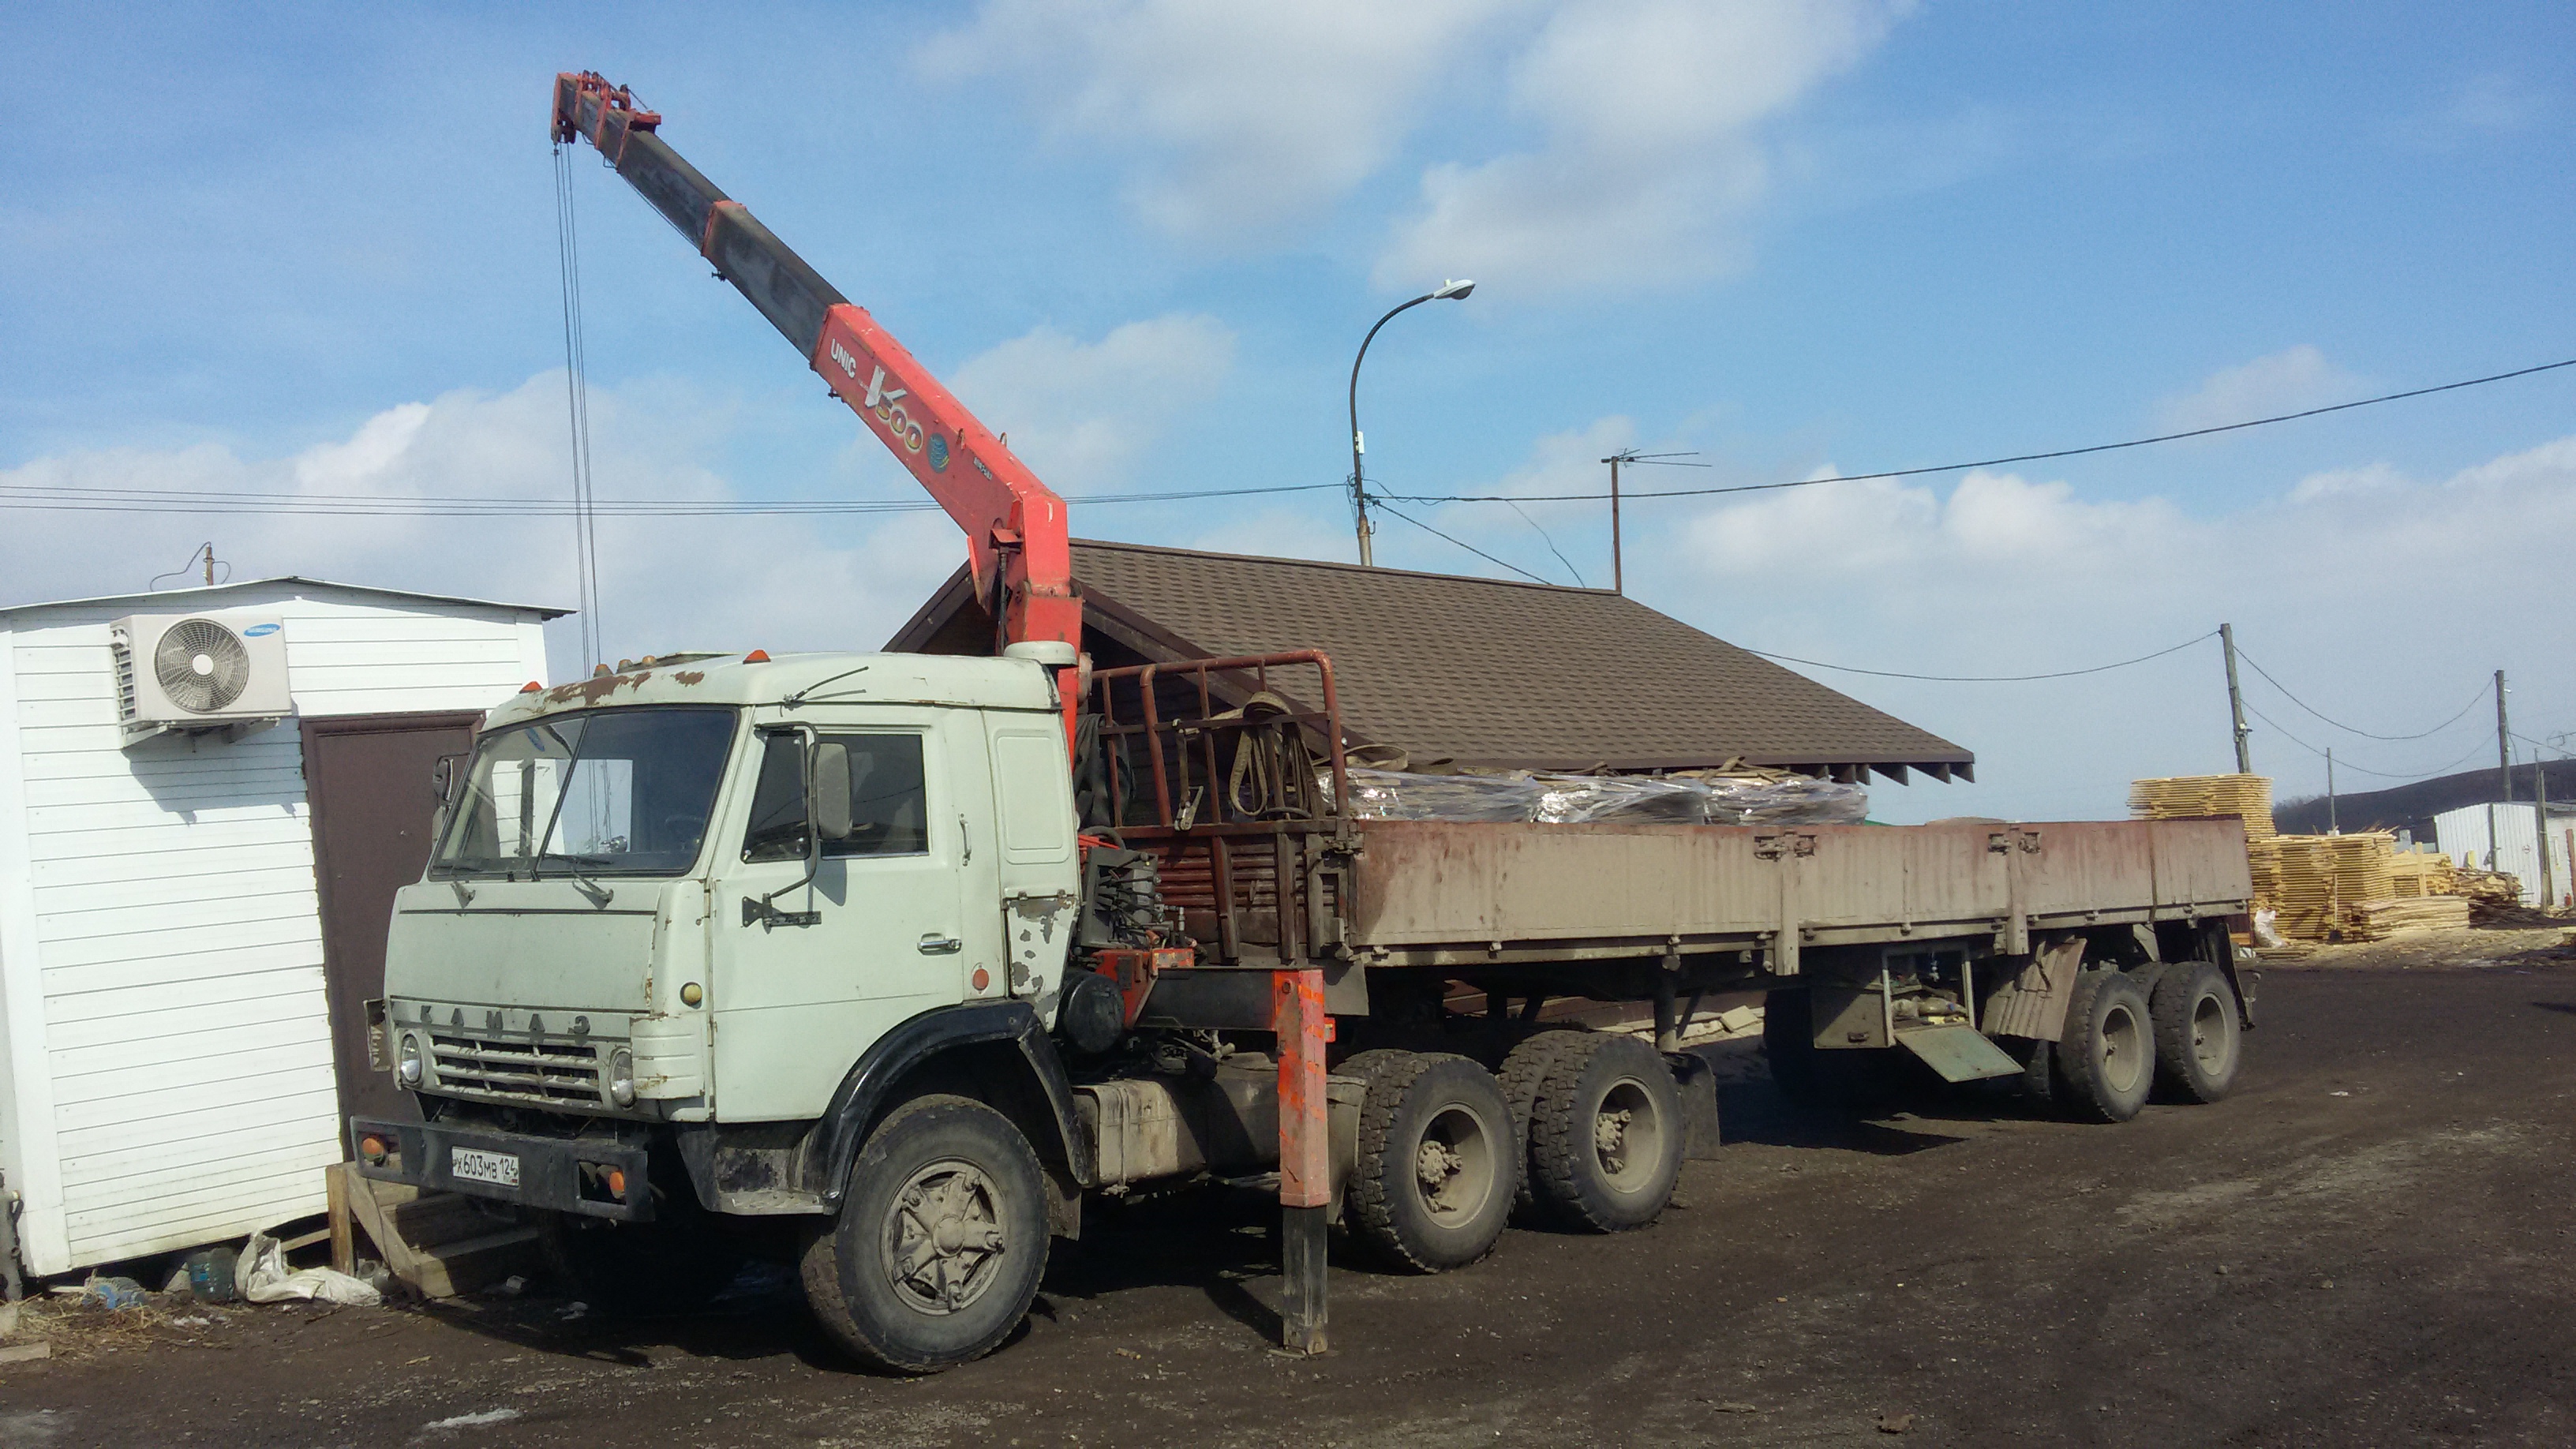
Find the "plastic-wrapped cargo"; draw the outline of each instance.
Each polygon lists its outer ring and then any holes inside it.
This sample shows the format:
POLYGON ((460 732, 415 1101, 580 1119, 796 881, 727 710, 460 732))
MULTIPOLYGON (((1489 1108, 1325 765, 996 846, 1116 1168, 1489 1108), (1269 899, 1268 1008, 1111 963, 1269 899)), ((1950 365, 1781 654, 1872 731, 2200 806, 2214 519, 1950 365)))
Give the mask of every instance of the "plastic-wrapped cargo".
POLYGON ((1785 824, 1861 824, 1868 815, 1868 792, 1864 786, 1838 783, 1784 772, 1774 776, 1708 776, 1694 781, 1707 791, 1706 819, 1713 824, 1740 825, 1785 824))
MULTIPOLYGON (((1544 788, 1531 776, 1437 775, 1353 767, 1347 771, 1354 800, 1352 813, 1356 818, 1498 822, 1522 822, 1536 819, 1544 788)), ((1330 777, 1322 778, 1323 794, 1330 796, 1330 777)))
POLYGON ((1544 775, 1535 777, 1542 790, 1532 819, 1540 823, 1577 823, 1601 821, 1698 824, 1707 822, 1707 793, 1697 782, 1653 777, 1544 775))
POLYGON ((1611 776, 1514 773, 1489 775, 1437 774, 1355 767, 1349 770, 1355 817, 1381 819, 1557 823, 1611 822, 1746 825, 1785 824, 1859 824, 1866 818, 1868 801, 1865 788, 1783 773, 1677 776, 1611 776))

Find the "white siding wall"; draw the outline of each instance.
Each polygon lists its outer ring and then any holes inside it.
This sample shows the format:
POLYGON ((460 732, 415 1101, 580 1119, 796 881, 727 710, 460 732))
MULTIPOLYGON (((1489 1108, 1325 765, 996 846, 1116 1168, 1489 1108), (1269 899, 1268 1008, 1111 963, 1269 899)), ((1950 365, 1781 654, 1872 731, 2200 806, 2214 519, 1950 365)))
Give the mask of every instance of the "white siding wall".
MULTIPOLYGON (((2514 874, 2521 880, 2523 904, 2539 906, 2542 879, 2537 806, 2528 801, 2462 807, 2434 817, 2439 848, 2462 865, 2514 874)), ((2547 831, 2550 887, 2560 905, 2567 902, 2576 878, 2576 817, 2552 802, 2547 831)))
MULTIPOLYGON (((5 1008, 11 1101, 0 1102, 0 1164, 25 1200, 21 1230, 30 1267, 41 1273, 228 1238, 322 1208, 321 1167, 340 1155, 310 824, 295 720, 230 743, 169 738, 122 750, 106 625, 117 616, 163 607, 66 605, 14 614, 0 648, 0 1010, 5 1008)), ((544 670, 541 630, 532 612, 305 587, 254 592, 192 591, 179 608, 273 613, 284 619, 291 690, 301 715, 486 709, 544 670)))

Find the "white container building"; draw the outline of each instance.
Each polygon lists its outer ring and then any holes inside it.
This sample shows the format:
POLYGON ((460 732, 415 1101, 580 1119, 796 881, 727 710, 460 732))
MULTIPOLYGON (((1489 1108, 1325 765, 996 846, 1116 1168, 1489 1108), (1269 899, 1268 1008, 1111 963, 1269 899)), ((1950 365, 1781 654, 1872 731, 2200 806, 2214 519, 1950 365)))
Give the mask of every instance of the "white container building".
POLYGON ((2521 882, 2524 905, 2543 905, 2541 843, 2547 841, 2549 904, 2562 906, 2576 902, 2576 898, 2576 806, 2549 805, 2546 830, 2540 828, 2540 807, 2529 801, 2464 806, 2434 816, 2438 848, 2459 865, 2514 874, 2521 882))
POLYGON ((381 994, 383 936, 392 886, 418 876, 433 808, 427 765, 468 743, 477 715, 547 672, 541 625, 561 610, 280 577, 214 587, 0 609, 0 1185, 15 1198, 19 1257, 38 1275, 224 1240, 323 1209, 325 1165, 342 1159, 343 1114, 390 1084, 366 1072, 362 998, 381 994))

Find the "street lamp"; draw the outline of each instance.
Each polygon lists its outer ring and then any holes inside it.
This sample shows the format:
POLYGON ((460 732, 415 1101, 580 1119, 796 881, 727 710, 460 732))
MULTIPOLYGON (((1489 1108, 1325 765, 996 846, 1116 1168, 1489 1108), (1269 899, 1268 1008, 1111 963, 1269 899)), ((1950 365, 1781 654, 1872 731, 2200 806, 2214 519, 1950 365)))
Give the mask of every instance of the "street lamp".
POLYGON ((1372 531, 1367 514, 1362 465, 1364 445, 1356 414, 1356 388, 1360 367, 1370 343, 1380 329, 1401 312, 1431 300, 1459 300, 1468 296, 1476 284, 1470 280, 1447 281, 1438 289, 1410 300, 1390 310, 1369 330, 1354 361, 1350 380, 1349 403, 1353 457, 1352 487, 1357 519, 1357 534, 1360 562, 1365 567, 1373 567, 1372 531))

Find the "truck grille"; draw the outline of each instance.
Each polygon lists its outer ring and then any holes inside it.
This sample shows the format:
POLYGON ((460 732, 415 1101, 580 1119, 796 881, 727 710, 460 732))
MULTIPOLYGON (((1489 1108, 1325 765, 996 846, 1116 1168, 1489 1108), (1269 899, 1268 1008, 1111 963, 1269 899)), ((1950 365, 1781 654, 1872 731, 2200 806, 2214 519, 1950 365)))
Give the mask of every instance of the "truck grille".
POLYGON ((434 1033, 431 1039, 437 1085, 531 1102, 595 1104, 602 1101, 600 1061, 590 1048, 538 1041, 494 1039, 434 1033))

